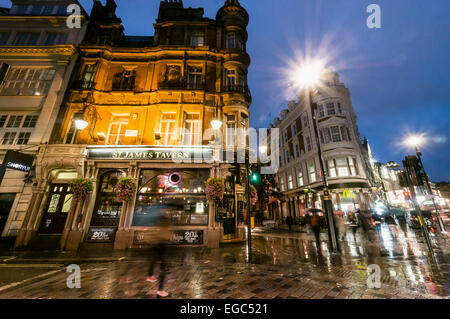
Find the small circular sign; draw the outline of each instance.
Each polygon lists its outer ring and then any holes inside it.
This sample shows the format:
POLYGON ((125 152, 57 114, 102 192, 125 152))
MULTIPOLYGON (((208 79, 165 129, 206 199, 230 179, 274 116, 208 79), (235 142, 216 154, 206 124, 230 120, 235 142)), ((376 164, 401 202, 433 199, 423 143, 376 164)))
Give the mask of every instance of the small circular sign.
POLYGON ((170 184, 174 185, 178 185, 181 181, 181 174, 177 172, 175 172, 170 174, 168 180, 170 184))

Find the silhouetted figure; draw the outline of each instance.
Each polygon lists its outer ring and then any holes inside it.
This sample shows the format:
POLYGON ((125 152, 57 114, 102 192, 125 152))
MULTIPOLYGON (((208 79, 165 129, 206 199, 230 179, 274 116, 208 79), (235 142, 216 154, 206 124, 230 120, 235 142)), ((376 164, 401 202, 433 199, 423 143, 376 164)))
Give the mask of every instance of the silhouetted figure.
POLYGON ((320 223, 320 218, 317 213, 318 212, 313 212, 313 214, 311 218, 311 226, 312 230, 314 233, 317 246, 317 247, 320 252, 320 228, 321 230, 320 223))
POLYGON ((170 242, 171 233, 168 228, 169 224, 168 220, 161 214, 157 218, 157 224, 158 228, 151 236, 150 240, 153 245, 152 253, 150 256, 150 263, 147 277, 145 281, 151 282, 155 282, 159 280, 158 290, 157 290, 156 294, 161 297, 167 297, 168 293, 164 289, 165 278, 168 271, 168 269, 165 258, 167 247, 170 242), (156 263, 160 262, 159 279, 154 276, 154 272, 156 263))

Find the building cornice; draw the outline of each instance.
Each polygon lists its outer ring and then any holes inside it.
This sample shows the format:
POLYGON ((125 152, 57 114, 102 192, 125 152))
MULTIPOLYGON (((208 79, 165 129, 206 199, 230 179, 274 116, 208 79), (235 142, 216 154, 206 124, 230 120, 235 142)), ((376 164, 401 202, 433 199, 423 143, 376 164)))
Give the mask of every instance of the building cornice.
POLYGON ((43 57, 50 57, 52 58, 56 56, 64 57, 68 57, 72 56, 77 53, 76 48, 72 45, 58 45, 54 46, 0 46, 0 55, 3 57, 26 57, 30 58, 43 57))

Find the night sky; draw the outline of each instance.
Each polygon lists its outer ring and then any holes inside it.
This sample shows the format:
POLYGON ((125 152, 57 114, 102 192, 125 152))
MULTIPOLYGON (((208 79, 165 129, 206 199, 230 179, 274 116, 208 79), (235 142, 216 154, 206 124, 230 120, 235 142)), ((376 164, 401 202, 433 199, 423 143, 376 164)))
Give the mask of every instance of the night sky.
MULTIPOLYGON (((413 152, 398 144, 410 132, 426 133, 428 141, 423 150, 424 165, 433 181, 450 180, 450 58, 450 1, 446 0, 291 0, 240 0, 241 4, 246 8, 250 16, 248 51, 253 61, 249 73, 249 85, 252 92, 251 123, 253 127, 268 127, 270 112, 272 121, 296 94, 286 89, 285 71, 289 66, 288 60, 295 60, 297 53, 307 51, 314 55, 316 47, 331 57, 329 65, 340 74, 341 79, 350 90, 352 100, 357 116, 361 137, 367 136, 376 160, 383 162, 392 160, 400 162, 406 154, 413 152), (381 29, 369 29, 365 23, 369 14, 365 10, 371 2, 381 6, 381 29)), ((153 27, 159 8, 159 0, 116 0, 118 5, 118 16, 123 19, 126 35, 154 35, 153 27)), ((204 7, 206 17, 213 18, 225 0, 184 0, 185 7, 204 7)), ((89 13, 93 0, 79 0, 89 13)), ((0 0, 0 6, 10 7, 10 0, 0 0)))

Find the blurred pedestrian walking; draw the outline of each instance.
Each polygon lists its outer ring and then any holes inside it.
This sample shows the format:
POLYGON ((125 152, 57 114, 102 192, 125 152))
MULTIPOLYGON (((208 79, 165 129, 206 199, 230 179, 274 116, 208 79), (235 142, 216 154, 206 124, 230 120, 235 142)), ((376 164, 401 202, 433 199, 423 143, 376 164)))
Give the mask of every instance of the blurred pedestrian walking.
POLYGON ((156 224, 158 228, 153 232, 149 235, 149 240, 153 247, 152 248, 151 253, 149 257, 150 263, 147 276, 146 281, 150 282, 154 282, 159 281, 158 288, 156 294, 161 297, 166 297, 169 295, 164 289, 165 279, 167 274, 169 270, 166 261, 166 257, 167 247, 170 243, 171 234, 168 227, 169 223, 167 219, 163 214, 158 214, 157 217, 156 224), (157 263, 160 263, 159 272, 159 279, 154 274, 155 267, 157 263))

